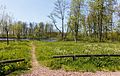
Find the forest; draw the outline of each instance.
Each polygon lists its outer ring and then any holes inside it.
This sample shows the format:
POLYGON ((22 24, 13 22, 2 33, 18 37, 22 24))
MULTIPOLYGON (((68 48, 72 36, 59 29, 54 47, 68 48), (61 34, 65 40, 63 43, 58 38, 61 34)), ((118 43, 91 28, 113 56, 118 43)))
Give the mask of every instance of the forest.
POLYGON ((7 12, 5 7, 3 6, 1 6, 0 24, 0 37, 3 38, 7 38, 7 36, 10 38, 18 38, 16 39, 25 38, 33 39, 50 38, 56 38, 59 40, 68 41, 76 41, 74 42, 81 41, 90 41, 94 42, 113 41, 119 41, 120 39, 120 5, 119 5, 117 0, 79 0, 63 1, 65 0, 59 1, 59 0, 55 2, 53 12, 52 12, 47 16, 49 17, 51 22, 47 23, 41 22, 37 23, 33 22, 28 23, 20 21, 14 21, 11 16, 7 12))

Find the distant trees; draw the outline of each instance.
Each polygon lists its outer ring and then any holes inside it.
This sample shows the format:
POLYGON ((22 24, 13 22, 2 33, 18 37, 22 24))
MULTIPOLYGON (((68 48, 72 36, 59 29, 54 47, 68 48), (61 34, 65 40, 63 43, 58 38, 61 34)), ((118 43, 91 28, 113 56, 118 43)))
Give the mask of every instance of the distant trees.
POLYGON ((22 25, 22 36, 25 38, 27 38, 28 30, 28 26, 26 22, 23 22, 22 25))
POLYGON ((49 23, 46 23, 45 28, 45 36, 50 37, 51 37, 52 32, 54 32, 53 27, 53 25, 49 23))
POLYGON ((10 18, 7 14, 4 18, 3 17, 0 23, 0 28, 1 26, 0 31, 0 37, 3 38, 7 38, 7 44, 9 44, 9 40, 8 42, 9 38, 12 38, 17 38, 18 40, 24 38, 34 39, 49 38, 54 36, 54 37, 58 34, 54 33, 56 32, 54 29, 53 25, 50 23, 42 23, 44 22, 36 23, 31 23, 33 22, 28 23, 20 21, 14 22, 12 22, 11 17, 10 18), (8 39, 8 35, 9 37, 8 39))
POLYGON ((45 24, 42 22, 40 22, 39 25, 39 32, 42 38, 44 35, 45 30, 44 27, 45 29, 45 24))
POLYGON ((10 30, 11 30, 9 34, 12 36, 10 37, 16 37, 18 39, 25 38, 29 38, 31 39, 36 38, 40 38, 38 39, 48 37, 53 31, 54 33, 53 26, 53 25, 49 23, 44 24, 43 22, 37 23, 33 23, 29 22, 31 23, 27 23, 19 21, 14 23, 10 26, 10 30))
POLYGON ((32 22, 28 23, 20 21, 11 22, 13 21, 11 17, 6 13, 5 12, 4 8, 0 10, 0 36, 8 38, 8 34, 10 38, 19 38, 17 39, 26 38, 34 39, 49 38, 54 37, 58 38, 58 33, 59 35, 59 39, 64 40, 74 40, 76 43, 78 40, 89 41, 95 41, 99 42, 106 41, 111 41, 120 40, 120 5, 117 5, 117 0, 73 0, 69 1, 65 0, 56 0, 54 6, 55 4, 53 12, 48 16, 52 21, 52 23, 47 22, 47 23, 42 22, 36 23, 32 22))
POLYGON ((23 23, 21 21, 17 21, 19 22, 15 23, 15 29, 14 27, 15 31, 15 34, 18 40, 19 39, 20 39, 22 35, 23 23))
POLYGON ((34 24, 30 22, 28 26, 29 28, 29 37, 32 38, 34 34, 33 30, 34 32, 34 24))

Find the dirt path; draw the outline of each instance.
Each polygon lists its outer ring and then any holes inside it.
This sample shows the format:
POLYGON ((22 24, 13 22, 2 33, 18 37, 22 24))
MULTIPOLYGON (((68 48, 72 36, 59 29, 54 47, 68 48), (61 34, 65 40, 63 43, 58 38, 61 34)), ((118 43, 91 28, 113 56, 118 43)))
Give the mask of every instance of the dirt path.
POLYGON ((98 72, 94 73, 88 72, 83 73, 77 72, 68 72, 61 70, 51 70, 45 67, 40 66, 37 60, 35 53, 35 45, 32 44, 32 51, 31 49, 32 56, 32 72, 27 74, 21 75, 22 76, 120 76, 120 72, 98 72))

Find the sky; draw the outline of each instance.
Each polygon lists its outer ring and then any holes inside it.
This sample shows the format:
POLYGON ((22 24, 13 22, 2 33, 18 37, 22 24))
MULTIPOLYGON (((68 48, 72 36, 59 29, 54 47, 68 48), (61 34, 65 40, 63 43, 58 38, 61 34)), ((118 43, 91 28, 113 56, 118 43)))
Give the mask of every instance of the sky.
MULTIPOLYGON (((55 0, 0 0, 0 5, 5 5, 7 9, 7 12, 11 13, 9 14, 12 15, 14 20, 16 21, 31 22, 35 22, 39 23, 40 22, 46 22, 44 23, 52 21, 47 17, 51 12, 52 12, 54 8, 54 4, 55 0)), ((118 0, 118 3, 120 3, 120 0, 118 0)))
POLYGON ((38 22, 36 23, 43 22, 49 22, 50 20, 47 16, 53 11, 54 7, 54 1, 56 0, 0 0, 0 5, 4 5, 6 6, 7 12, 8 12, 12 15, 13 15, 14 20, 18 21, 29 22, 38 22))

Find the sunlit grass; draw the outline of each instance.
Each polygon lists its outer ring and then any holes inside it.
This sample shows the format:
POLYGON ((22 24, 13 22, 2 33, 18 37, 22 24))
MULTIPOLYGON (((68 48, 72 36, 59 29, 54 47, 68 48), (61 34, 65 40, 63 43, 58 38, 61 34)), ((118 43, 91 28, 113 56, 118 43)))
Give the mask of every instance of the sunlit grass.
POLYGON ((63 69, 67 71, 115 71, 120 70, 120 58, 118 57, 99 57, 83 58, 85 57, 81 58, 77 58, 77 60, 73 61, 72 58, 56 59, 52 58, 52 56, 57 55, 63 55, 80 54, 120 54, 120 44, 118 43, 89 43, 77 42, 79 43, 71 42, 38 42, 36 41, 35 43, 37 47, 36 50, 37 52, 36 53, 38 61, 40 61, 40 64, 42 64, 46 66, 51 68, 52 69, 63 69))
POLYGON ((5 74, 9 71, 20 71, 29 69, 31 66, 30 62, 31 56, 30 51, 31 49, 29 40, 28 42, 26 41, 18 41, 12 42, 11 40, 10 45, 6 45, 6 43, 5 42, 1 42, 0 45, 0 61, 5 60, 19 59, 23 58, 26 60, 24 62, 20 62, 7 64, 1 64, 0 67, 0 75, 4 75, 5 74))

